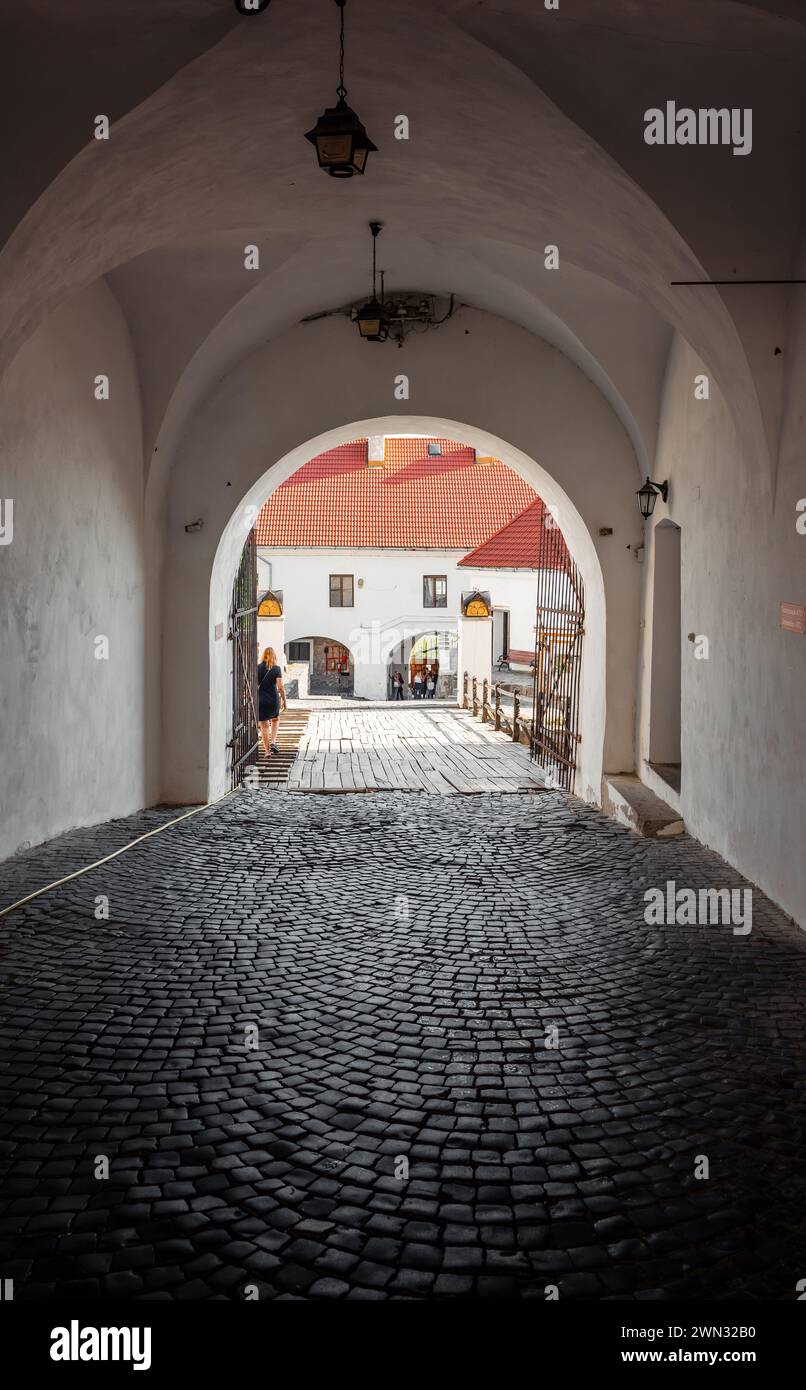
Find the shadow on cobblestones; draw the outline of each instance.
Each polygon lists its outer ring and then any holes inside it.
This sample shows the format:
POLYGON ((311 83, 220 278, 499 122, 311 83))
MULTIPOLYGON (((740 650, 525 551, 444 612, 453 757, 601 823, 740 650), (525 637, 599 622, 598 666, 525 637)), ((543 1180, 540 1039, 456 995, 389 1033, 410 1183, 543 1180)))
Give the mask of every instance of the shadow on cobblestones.
MULTIPOLYGON (((692 840, 644 841, 585 807, 552 794, 442 798, 398 793, 316 798, 255 792, 196 816, 0 921, 4 1200, 0 1222, 0 1277, 15 1278, 15 1297, 241 1298, 250 1284, 265 1298, 544 1297, 549 1284, 564 1298, 791 1298, 806 1272, 803 935, 757 892, 749 937, 722 927, 646 926, 643 891, 671 879, 694 888, 741 885, 740 877, 692 840), (109 898, 109 920, 95 920, 97 895, 109 898), (709 1159, 708 1180, 694 1177, 698 1155, 709 1159), (102 1154, 109 1159, 109 1178, 95 1176, 102 1154)), ((176 815, 162 810, 66 837, 0 866, 0 896, 6 903, 176 815)))

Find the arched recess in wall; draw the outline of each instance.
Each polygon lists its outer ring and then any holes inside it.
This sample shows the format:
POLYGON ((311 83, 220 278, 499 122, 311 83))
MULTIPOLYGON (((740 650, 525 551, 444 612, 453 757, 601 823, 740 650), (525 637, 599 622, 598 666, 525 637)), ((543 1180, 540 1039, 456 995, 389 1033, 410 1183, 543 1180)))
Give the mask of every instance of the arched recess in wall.
POLYGON ((496 435, 454 420, 425 416, 395 416, 355 421, 310 438, 285 455, 256 479, 234 510, 222 532, 212 564, 209 591, 209 736, 206 799, 220 795, 227 787, 226 741, 228 736, 229 696, 228 646, 214 635, 228 609, 232 585, 243 546, 260 507, 277 487, 315 455, 368 435, 410 434, 444 438, 473 446, 480 454, 495 456, 528 481, 548 506, 555 509, 568 549, 579 567, 586 592, 586 626, 581 677, 580 714, 581 741, 576 789, 587 801, 600 802, 606 722, 606 660, 607 642, 605 588, 601 565, 588 526, 572 500, 552 475, 537 461, 496 435))
MULTIPOLYGON (((350 694, 354 692, 354 677, 357 653, 355 641, 351 638, 334 637, 323 631, 313 631, 291 628, 296 635, 285 639, 286 654, 292 645, 308 643, 308 680, 307 693, 314 695, 321 694, 343 693, 350 694)), ((294 692, 287 688, 290 697, 294 692)))

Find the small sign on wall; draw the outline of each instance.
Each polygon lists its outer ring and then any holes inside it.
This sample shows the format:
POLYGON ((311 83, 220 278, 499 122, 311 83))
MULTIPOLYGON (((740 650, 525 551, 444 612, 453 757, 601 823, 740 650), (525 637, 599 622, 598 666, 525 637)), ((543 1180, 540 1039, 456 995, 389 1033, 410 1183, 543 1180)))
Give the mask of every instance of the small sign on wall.
POLYGON ((806 604, 780 601, 780 617, 779 622, 781 630, 801 634, 806 634, 806 604))
POLYGON ((224 635, 224 623, 219 623, 215 625, 215 640, 221 640, 224 635))

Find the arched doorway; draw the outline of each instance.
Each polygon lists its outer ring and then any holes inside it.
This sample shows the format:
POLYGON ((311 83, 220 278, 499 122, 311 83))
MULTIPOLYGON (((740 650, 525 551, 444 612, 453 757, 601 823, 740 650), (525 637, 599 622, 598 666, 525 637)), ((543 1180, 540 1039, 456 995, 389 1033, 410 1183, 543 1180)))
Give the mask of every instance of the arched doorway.
MULTIPOLYGON (((357 438, 380 434, 434 435, 470 444, 482 455, 497 457, 528 480, 557 518, 570 553, 574 556, 585 585, 587 613, 585 651, 580 673, 580 732, 577 791, 590 801, 600 801, 606 714, 606 629, 604 577, 589 528, 568 494, 540 463, 497 436, 457 421, 431 417, 397 417, 358 421, 326 432, 301 444, 257 478, 223 528, 210 576, 210 617, 220 609, 222 592, 230 588, 243 545, 256 515, 269 493, 315 455, 357 438)), ((220 646, 213 638, 208 645, 210 690, 210 743, 207 797, 215 795, 223 789, 224 775, 222 753, 227 741, 227 701, 223 697, 228 675, 220 646)))
POLYGON ((353 656, 348 646, 340 640, 325 636, 313 636, 308 639, 309 649, 309 664, 308 693, 312 695, 351 695, 354 690, 354 663, 353 656))
POLYGON ((456 698, 458 687, 458 674, 457 657, 458 645, 456 629, 451 628, 440 628, 422 632, 409 634, 394 646, 388 655, 387 674, 390 698, 393 693, 393 682, 396 673, 401 673, 404 685, 404 698, 408 698, 413 692, 415 675, 419 674, 425 687, 428 671, 435 672, 437 680, 434 698, 451 699, 456 698))

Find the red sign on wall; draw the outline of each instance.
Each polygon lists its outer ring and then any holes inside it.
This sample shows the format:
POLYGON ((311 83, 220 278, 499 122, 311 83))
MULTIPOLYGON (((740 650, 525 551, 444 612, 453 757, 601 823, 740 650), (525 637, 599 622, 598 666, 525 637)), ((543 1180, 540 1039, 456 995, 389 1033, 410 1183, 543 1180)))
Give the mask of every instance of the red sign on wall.
POLYGON ((806 604, 802 604, 782 601, 780 605, 780 626, 781 630, 802 634, 806 634, 806 604))

